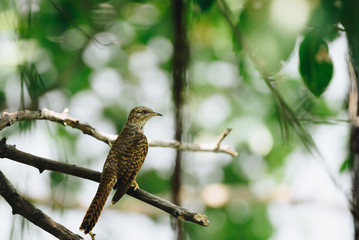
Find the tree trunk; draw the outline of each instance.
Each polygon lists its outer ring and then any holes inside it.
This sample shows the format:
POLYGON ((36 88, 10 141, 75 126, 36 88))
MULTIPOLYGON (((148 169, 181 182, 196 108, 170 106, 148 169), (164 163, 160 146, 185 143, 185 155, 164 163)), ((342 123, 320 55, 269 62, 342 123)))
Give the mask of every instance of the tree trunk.
MULTIPOLYGON (((173 95, 175 107, 175 139, 182 142, 183 122, 183 118, 182 114, 184 102, 184 92, 186 85, 186 73, 189 57, 189 47, 186 32, 187 34, 186 21, 186 7, 183 0, 173 0, 172 9, 174 37, 174 52, 172 65, 173 89, 173 95)), ((175 204, 180 205, 181 170, 182 166, 182 155, 180 150, 177 150, 172 181, 172 188, 173 200, 175 204)), ((175 224, 175 228, 177 232, 177 240, 183 240, 183 234, 182 223, 180 220, 176 220, 175 224)))
MULTIPOLYGON (((345 29, 347 37, 349 49, 350 57, 351 61, 353 65, 356 77, 357 82, 357 86, 359 86, 359 81, 358 83, 359 75, 359 17, 357 13, 357 9, 359 9, 359 0, 344 0, 343 3, 342 13, 342 17, 341 21, 345 29)), ((355 240, 359 240, 359 161, 359 128, 353 127, 351 131, 350 142, 350 150, 349 148, 352 164, 352 176, 353 174, 352 183, 352 212, 354 224, 355 240)))

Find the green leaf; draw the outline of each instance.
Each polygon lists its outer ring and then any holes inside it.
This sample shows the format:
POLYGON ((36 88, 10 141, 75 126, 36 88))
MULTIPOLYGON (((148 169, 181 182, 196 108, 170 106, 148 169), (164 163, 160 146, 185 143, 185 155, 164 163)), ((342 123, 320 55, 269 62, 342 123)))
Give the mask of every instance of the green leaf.
POLYGON ((348 155, 346 159, 345 159, 340 167, 340 168, 339 172, 342 173, 350 170, 351 169, 352 169, 353 162, 351 157, 349 154, 349 157, 348 155))
POLYGON ((136 180, 140 187, 154 194, 164 193, 165 192, 170 190, 170 186, 168 181, 169 180, 164 177, 160 175, 157 171, 153 170, 148 170, 150 171, 143 171, 137 176, 136 180))
POLYGON ((196 0, 196 1, 202 12, 206 12, 209 11, 209 10, 213 4, 214 2, 214 0, 196 0))
POLYGON ((348 160, 345 160, 342 164, 340 168, 340 173, 342 173, 350 169, 349 165, 350 165, 348 160))
POLYGON ((320 97, 322 93, 326 90, 332 78, 333 72, 333 66, 332 61, 328 53, 328 46, 324 39, 315 32, 313 31, 306 35, 300 47, 299 52, 300 64, 299 68, 303 81, 306 86, 316 97, 320 97))
POLYGON ((282 66, 282 62, 288 59, 294 49, 296 40, 299 34, 298 32, 290 32, 281 30, 278 26, 271 21, 271 8, 270 1, 263 1, 259 6, 255 2, 257 1, 249 1, 249 2, 241 13, 238 24, 238 28, 240 29, 242 46, 251 57, 255 64, 262 74, 268 76, 273 75, 279 71, 282 66))
POLYGON ((63 184, 66 180, 67 182, 68 176, 62 173, 56 172, 50 172, 50 178, 51 186, 55 187, 61 185, 59 184, 63 184))
POLYGON ((7 106, 6 98, 5 94, 6 93, 0 90, 0 109, 1 111, 5 109, 7 106))

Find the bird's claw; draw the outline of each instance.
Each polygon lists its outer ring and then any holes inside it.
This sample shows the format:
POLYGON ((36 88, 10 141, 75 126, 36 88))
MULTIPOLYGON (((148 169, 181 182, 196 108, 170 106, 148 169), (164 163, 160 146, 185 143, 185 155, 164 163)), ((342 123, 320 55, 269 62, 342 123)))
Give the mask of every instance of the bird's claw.
POLYGON ((90 231, 89 234, 91 236, 91 240, 95 240, 95 235, 97 235, 91 232, 93 231, 90 231))
POLYGON ((134 191, 136 191, 139 187, 139 186, 135 180, 132 184, 132 187, 134 187, 134 191))

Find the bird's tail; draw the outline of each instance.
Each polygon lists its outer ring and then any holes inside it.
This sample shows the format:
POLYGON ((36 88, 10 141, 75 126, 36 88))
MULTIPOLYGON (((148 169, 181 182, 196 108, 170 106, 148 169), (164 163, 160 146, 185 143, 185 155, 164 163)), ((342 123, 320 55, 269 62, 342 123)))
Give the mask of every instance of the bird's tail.
POLYGON ((93 228, 97 222, 106 201, 115 183, 115 181, 111 181, 110 184, 100 184, 98 188, 97 192, 88 210, 87 211, 85 216, 80 227, 80 230, 83 230, 85 234, 89 233, 93 228))

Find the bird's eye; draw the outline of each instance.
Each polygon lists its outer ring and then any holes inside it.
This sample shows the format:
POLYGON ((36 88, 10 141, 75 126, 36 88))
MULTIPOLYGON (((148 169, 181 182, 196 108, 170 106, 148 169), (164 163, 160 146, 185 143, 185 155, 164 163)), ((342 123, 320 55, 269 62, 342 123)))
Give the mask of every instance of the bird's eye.
POLYGON ((141 113, 146 114, 150 113, 147 111, 149 110, 142 110, 141 113))

